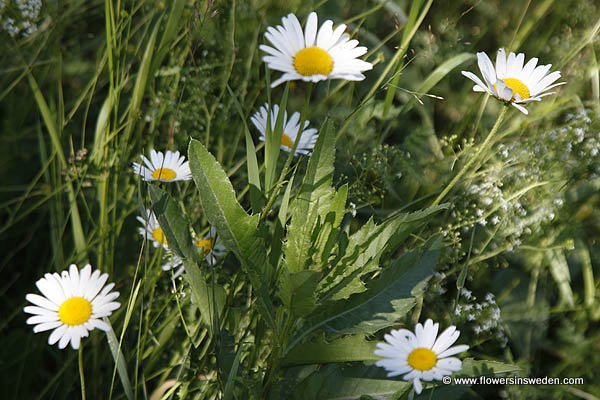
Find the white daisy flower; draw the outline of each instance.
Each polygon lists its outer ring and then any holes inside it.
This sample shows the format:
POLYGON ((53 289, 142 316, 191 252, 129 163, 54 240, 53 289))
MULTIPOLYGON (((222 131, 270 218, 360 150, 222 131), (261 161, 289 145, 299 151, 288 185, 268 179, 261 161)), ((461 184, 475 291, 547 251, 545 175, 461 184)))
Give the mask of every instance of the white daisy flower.
POLYGON ((133 169, 135 173, 141 176, 144 181, 152 181, 171 182, 191 179, 191 173, 188 161, 185 161, 185 156, 181 156, 179 151, 174 152, 168 151, 164 154, 151 149, 149 159, 142 155, 142 160, 145 165, 133 162, 133 169))
POLYGON ((217 259, 225 255, 226 253, 226 248, 223 246, 220 238, 217 234, 216 230, 212 226, 208 233, 203 238, 194 240, 194 243, 198 249, 202 251, 208 264, 212 266, 216 263, 217 259))
MULTIPOLYGON (((210 265, 214 265, 218 259, 226 254, 226 249, 222 244, 220 239, 217 234, 215 229, 211 227, 208 233, 203 238, 195 239, 194 243, 198 250, 202 251, 207 263, 210 265)), ((173 269, 178 268, 174 275, 174 279, 178 277, 184 272, 183 260, 178 256, 169 252, 165 263, 160 267, 165 271, 169 271, 173 269)))
POLYGON ((169 271, 177 268, 172 278, 177 278, 184 273, 183 261, 180 257, 172 253, 168 253, 166 257, 165 263, 161 267, 163 271, 169 271))
POLYGON ((56 273, 47 273, 35 283, 43 296, 36 294, 27 294, 26 299, 35 306, 25 306, 24 312, 35 315, 27 319, 27 324, 35 325, 33 329, 34 333, 53 330, 47 342, 52 345, 57 342, 60 349, 65 348, 70 341, 72 349, 78 349, 82 338, 88 336, 90 331, 96 328, 106 331, 110 330, 109 325, 102 321, 101 318, 110 316, 114 310, 120 307, 120 303, 113 301, 119 296, 119 292, 111 292, 114 286, 114 282, 104 286, 109 276, 105 273, 101 275, 99 269, 93 272, 89 263, 80 272, 74 264, 60 274, 56 273))
MULTIPOLYGON (((300 130, 300 113, 294 112, 288 121, 287 112, 285 110, 282 123, 283 131, 281 138, 281 149, 290 152, 300 130)), ((318 138, 317 129, 312 128, 308 128, 310 121, 305 121, 300 140, 296 149, 295 155, 303 154, 308 156, 314 147, 318 138)), ((262 135, 258 138, 262 141, 266 141, 267 123, 267 118, 269 105, 266 102, 250 119, 262 135)), ((271 112, 271 118, 270 127, 272 131, 275 127, 279 111, 279 105, 273 105, 271 112)))
POLYGON ((405 374, 402 378, 407 381, 412 380, 416 393, 421 393, 422 389, 421 379, 425 381, 442 380, 444 376, 448 376, 455 372, 460 371, 463 363, 458 358, 450 356, 466 351, 470 346, 464 345, 459 345, 451 347, 459 337, 460 333, 455 326, 450 326, 437 338, 439 324, 427 319, 424 325, 417 323, 414 333, 406 329, 394 330, 384 336, 385 342, 376 343, 378 348, 374 353, 385 359, 375 362, 377 366, 385 368, 389 377, 405 374))
POLYGON ((495 97, 511 104, 523 113, 528 114, 527 109, 522 105, 534 101, 540 101, 542 97, 556 93, 549 90, 566 83, 566 82, 553 83, 561 77, 559 70, 548 74, 552 64, 537 66, 538 58, 533 58, 524 64, 526 54, 522 53, 517 54, 510 52, 507 59, 505 51, 502 47, 498 50, 495 68, 487 55, 483 52, 477 52, 478 65, 484 79, 483 81, 473 73, 462 70, 462 74, 476 83, 472 90, 478 92, 486 92, 495 97))
POLYGON ((296 16, 292 14, 282 18, 282 25, 268 28, 265 37, 274 46, 261 45, 260 49, 269 55, 262 57, 271 69, 283 72, 282 76, 270 85, 274 87, 289 80, 300 80, 315 82, 328 79, 341 79, 359 81, 366 77, 361 72, 373 69, 372 63, 357 59, 368 51, 366 47, 356 47, 360 43, 356 40, 350 40, 350 36, 345 33, 346 25, 342 24, 333 29, 333 22, 329 20, 325 21, 317 31, 318 18, 316 12, 311 12, 308 17, 304 33, 296 16))
POLYGON ((146 212, 146 216, 138 216, 137 219, 142 225, 138 230, 140 234, 148 240, 152 241, 154 247, 158 247, 162 246, 163 248, 168 249, 167 241, 166 236, 163 231, 159 224, 155 215, 151 210, 147 209, 146 212))

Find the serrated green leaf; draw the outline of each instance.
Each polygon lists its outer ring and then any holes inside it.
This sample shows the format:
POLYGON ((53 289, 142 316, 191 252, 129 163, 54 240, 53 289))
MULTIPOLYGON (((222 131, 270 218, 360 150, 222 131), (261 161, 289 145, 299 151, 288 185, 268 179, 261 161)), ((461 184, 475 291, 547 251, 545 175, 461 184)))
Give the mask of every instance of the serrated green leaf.
POLYGON ((298 194, 291 207, 292 219, 288 231, 288 238, 285 251, 287 266, 290 272, 297 272, 306 268, 307 258, 312 241, 311 236, 317 219, 308 223, 307 216, 316 215, 324 217, 324 213, 331 207, 334 191, 331 186, 333 177, 333 167, 335 156, 335 134, 330 123, 326 122, 322 129, 308 164, 307 170, 298 194))
POLYGON ((446 208, 446 206, 439 206, 412 213, 405 213, 399 214, 377 225, 371 219, 358 231, 351 236, 344 255, 321 283, 319 290, 328 298, 335 300, 348 298, 352 294, 363 292, 365 287, 361 277, 378 269, 381 256, 389 249, 395 250, 398 245, 405 241, 408 236, 429 221, 433 215, 446 208))
POLYGON ((249 216, 238 202, 231 183, 226 173, 211 153, 198 140, 191 140, 188 153, 192 174, 197 187, 204 212, 211 225, 216 229, 224 244, 240 261, 258 297, 259 309, 264 319, 269 325, 274 326, 274 320, 272 314, 272 303, 264 277, 269 275, 266 248, 264 243, 259 234, 258 227, 259 215, 249 216))
MULTIPOLYGON (((370 334, 392 325, 412 309, 415 303, 414 297, 421 292, 433 271, 440 253, 441 242, 438 237, 433 237, 422 248, 406 254, 397 260, 389 267, 385 269, 379 278, 368 283, 366 292, 351 296, 348 300, 343 300, 327 303, 322 306, 322 311, 308 322, 308 326, 303 328, 300 338, 312 331, 319 328, 338 334, 370 334)), ((299 338, 291 343, 297 343, 299 338)))
POLYGON ((310 253, 314 262, 313 268, 321 271, 327 263, 331 256, 334 248, 339 241, 339 228, 345 213, 345 207, 347 199, 348 189, 348 185, 343 185, 333 196, 330 207, 321 223, 318 226, 318 235, 314 243, 310 253))

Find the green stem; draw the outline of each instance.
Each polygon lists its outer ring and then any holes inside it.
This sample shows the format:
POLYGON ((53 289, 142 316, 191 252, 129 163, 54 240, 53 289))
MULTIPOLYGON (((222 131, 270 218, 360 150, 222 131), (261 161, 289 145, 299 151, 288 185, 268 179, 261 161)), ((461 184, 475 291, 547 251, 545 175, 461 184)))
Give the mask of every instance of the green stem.
POLYGON ((476 152, 450 182, 432 203, 431 206, 438 205, 454 187, 470 168, 479 158, 483 151, 487 149, 492 139, 497 132, 508 109, 508 105, 505 105, 499 115, 494 125, 484 141, 479 147, 476 152))
POLYGON ((302 135, 305 122, 307 119, 307 117, 309 106, 314 84, 310 82, 305 93, 304 103, 301 111, 300 120, 299 130, 297 136, 284 165, 284 167, 280 176, 279 183, 286 179, 285 177, 289 171, 290 166, 295 156, 295 153, 300 141, 302 135))
POLYGON ((81 387, 81 392, 82 400, 86 400, 85 380, 84 376, 83 359, 83 345, 81 342, 80 345, 78 353, 78 357, 79 371, 81 387))
POLYGON ((260 217, 259 224, 265 221, 271 208, 278 196, 279 190, 289 171, 302 135, 304 125, 307 118, 308 110, 313 87, 312 81, 308 86, 305 96, 304 103, 300 116, 300 127, 296 138, 287 158, 279 178, 272 188, 265 187, 266 190, 271 190, 270 195, 268 191, 266 194, 270 196, 267 204, 263 210, 260 217))

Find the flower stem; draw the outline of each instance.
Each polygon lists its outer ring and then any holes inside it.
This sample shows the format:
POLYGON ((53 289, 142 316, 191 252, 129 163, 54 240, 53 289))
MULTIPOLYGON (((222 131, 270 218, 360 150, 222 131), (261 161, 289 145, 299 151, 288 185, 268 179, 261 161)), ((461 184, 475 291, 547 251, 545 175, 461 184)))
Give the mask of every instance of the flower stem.
POLYGON ((81 342, 80 345, 78 353, 78 357, 79 371, 81 387, 81 396, 82 400, 86 400, 85 380, 84 376, 83 359, 83 345, 81 342))
POLYGON ((289 171, 302 135, 305 122, 307 118, 310 100, 313 88, 313 83, 310 82, 305 93, 304 105, 301 111, 299 124, 299 131, 287 158, 279 178, 272 188, 266 187, 267 192, 266 193, 269 197, 267 203, 262 212, 259 220, 259 224, 265 221, 271 208, 278 196, 279 190, 289 171))
POLYGON ((432 203, 431 207, 439 204, 453 188, 457 183, 465 174, 470 168, 479 158, 483 151, 487 149, 492 139, 497 132, 508 109, 508 105, 505 105, 499 115, 494 125, 482 144, 479 147, 476 152, 468 161, 464 166, 454 177, 432 203))

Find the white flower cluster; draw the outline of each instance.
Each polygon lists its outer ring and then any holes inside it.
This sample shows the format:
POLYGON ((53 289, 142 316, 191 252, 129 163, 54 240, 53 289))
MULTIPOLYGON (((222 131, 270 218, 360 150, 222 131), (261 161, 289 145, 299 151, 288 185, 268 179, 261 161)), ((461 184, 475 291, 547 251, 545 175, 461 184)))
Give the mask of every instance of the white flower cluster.
POLYGON ((38 23, 42 6, 42 0, 0 0, 0 23, 2 30, 9 34, 13 38, 20 36, 26 37, 32 34, 38 30, 38 23))
POLYGON ((468 326, 470 325, 473 332, 477 337, 485 336, 489 337, 492 336, 496 338, 502 346, 506 345, 508 339, 501 324, 501 311, 496 302, 495 296, 491 293, 486 294, 483 301, 478 302, 476 297, 469 289, 463 288, 460 291, 460 298, 464 302, 457 304, 455 311, 455 315, 460 319, 464 320, 463 324, 468 326))

